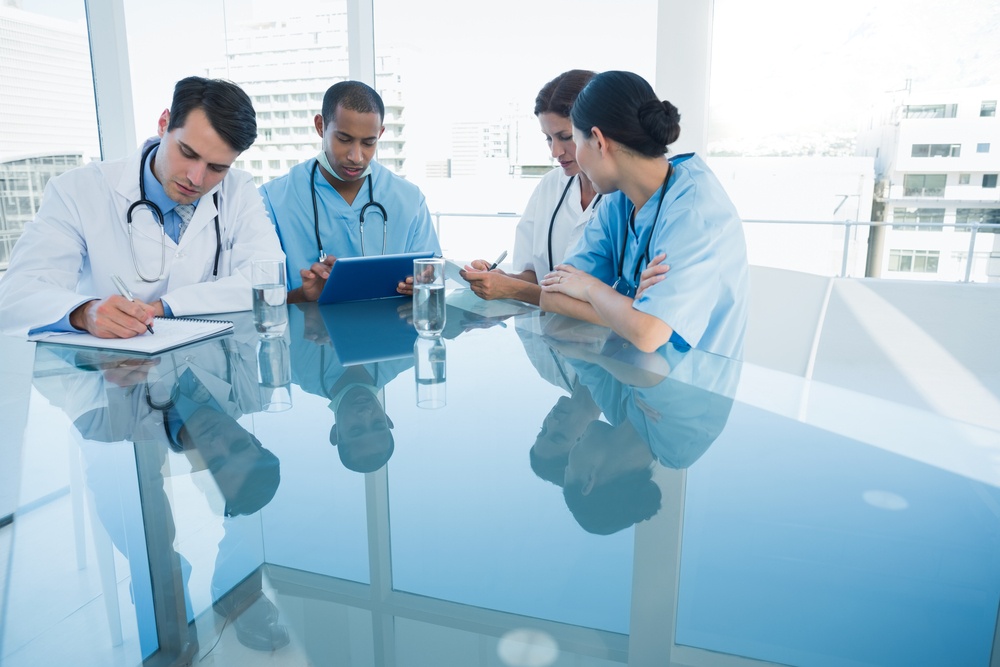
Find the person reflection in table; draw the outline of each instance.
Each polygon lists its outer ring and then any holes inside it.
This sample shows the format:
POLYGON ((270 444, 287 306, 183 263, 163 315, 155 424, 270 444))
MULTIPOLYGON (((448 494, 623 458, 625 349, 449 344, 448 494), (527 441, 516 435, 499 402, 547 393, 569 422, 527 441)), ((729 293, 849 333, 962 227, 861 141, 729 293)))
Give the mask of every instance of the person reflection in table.
MULTIPOLYGON (((671 373, 656 383, 626 384, 600 363, 570 359, 581 380, 590 387, 607 421, 596 419, 589 423, 569 453, 564 476, 563 493, 566 504, 581 527, 595 534, 610 534, 656 515, 663 495, 651 476, 656 464, 677 469, 688 468, 701 457, 722 431, 731 410, 739 372, 739 364, 723 357, 692 351, 686 348, 682 350, 666 349, 671 373)), ((643 370, 633 377, 650 378, 649 371, 643 370)))
MULTIPOLYGON (((369 363, 346 365, 340 364, 318 305, 310 303, 297 305, 289 310, 289 324, 291 331, 291 352, 292 382, 309 393, 327 398, 335 420, 329 431, 329 443, 337 449, 342 464, 349 470, 362 473, 375 472, 386 464, 394 452, 393 422, 378 397, 379 391, 401 373, 415 365, 411 347, 405 356, 369 363)), ((364 336, 364 322, 337 320, 336 326, 355 327, 358 336, 364 336)), ((372 349, 372 357, 378 357, 378 349, 372 349)))
MULTIPOLYGON (((71 364, 64 374, 34 379, 37 388, 68 414, 83 440, 80 444, 98 516, 120 553, 129 555, 128 535, 141 533, 142 519, 137 502, 117 495, 127 485, 116 462, 117 453, 110 443, 131 442, 137 447, 157 449, 154 459, 171 462, 170 451, 184 455, 193 473, 207 468, 224 501, 223 537, 220 541, 211 586, 216 611, 233 621, 239 642, 258 650, 272 650, 288 643, 287 630, 277 623, 277 608, 262 594, 259 563, 247 562, 247 541, 252 539, 253 527, 237 518, 256 513, 273 498, 280 480, 279 460, 237 422, 236 417, 259 409, 254 347, 244 340, 220 339, 191 346, 147 360, 100 351, 72 352, 67 349, 50 348, 71 364), (226 595, 246 574, 248 568, 253 570, 237 595, 226 595)), ((168 505, 160 471, 162 464, 156 465, 152 488, 147 483, 145 493, 161 494, 163 506, 168 505)), ((178 554, 184 585, 188 619, 193 613, 186 585, 191 568, 184 556, 178 554)), ((164 516, 170 542, 174 541, 174 517, 164 516)), ((131 569, 144 566, 129 560, 131 569)))

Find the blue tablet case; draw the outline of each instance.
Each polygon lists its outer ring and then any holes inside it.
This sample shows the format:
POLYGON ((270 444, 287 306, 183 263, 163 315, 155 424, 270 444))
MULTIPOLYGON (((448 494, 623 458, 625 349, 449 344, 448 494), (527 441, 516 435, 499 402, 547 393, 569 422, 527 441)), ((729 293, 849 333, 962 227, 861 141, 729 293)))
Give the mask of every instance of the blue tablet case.
POLYGON ((337 360, 343 366, 375 362, 412 356, 414 343, 417 336, 416 330, 406 316, 408 309, 404 307, 411 303, 410 296, 394 298, 378 299, 331 304, 319 308, 320 312, 326 325, 337 360))
POLYGON ((413 274, 413 260, 434 257, 434 252, 428 252, 393 254, 374 256, 340 258, 334 263, 323 291, 318 300, 319 305, 400 296, 396 290, 397 284, 413 274))

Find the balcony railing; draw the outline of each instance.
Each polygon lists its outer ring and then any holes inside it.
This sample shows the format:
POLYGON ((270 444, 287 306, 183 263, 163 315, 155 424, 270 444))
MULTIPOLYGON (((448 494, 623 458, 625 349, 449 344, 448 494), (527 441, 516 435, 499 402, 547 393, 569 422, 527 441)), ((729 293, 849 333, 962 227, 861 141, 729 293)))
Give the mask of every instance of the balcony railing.
MULTIPOLYGON (((504 249, 511 250, 515 226, 521 214, 513 213, 484 214, 474 213, 432 212, 432 216, 439 239, 446 254, 461 259, 483 258, 490 259, 504 249), (469 228, 469 224, 476 225, 474 230, 469 228)), ((863 250, 867 256, 869 241, 856 238, 859 230, 867 231, 870 237, 874 229, 884 233, 894 226, 892 222, 849 221, 755 220, 746 218, 743 222, 750 238, 750 228, 757 226, 787 225, 808 228, 827 227, 842 228, 842 244, 839 249, 839 271, 836 275, 842 277, 850 276, 849 267, 853 249, 855 258, 859 250, 863 250)), ((976 257, 975 249, 978 235, 982 232, 1000 234, 1000 224, 961 223, 908 223, 906 227, 934 229, 952 228, 954 232, 969 234, 967 251, 961 258, 963 279, 959 282, 972 282, 973 261, 976 257)), ((926 278, 930 279, 935 274, 926 274, 926 278)), ((752 236, 747 244, 752 247, 752 236)))
MULTIPOLYGON (((466 213, 438 211, 431 213, 439 239, 446 254, 459 259, 492 259, 504 249, 511 253, 516 224, 520 217, 520 213, 466 213)), ((830 227, 843 229, 838 261, 839 269, 836 275, 846 277, 851 275, 850 260, 863 250, 867 255, 869 241, 858 237, 858 232, 865 229, 871 237, 872 230, 891 230, 894 223, 863 221, 831 221, 761 220, 747 219, 743 221, 750 240, 748 245, 753 246, 752 228, 759 226, 793 226, 804 228, 830 227)), ((975 252, 978 235, 982 233, 1000 234, 1000 224, 964 223, 908 223, 904 225, 909 229, 951 229, 956 233, 969 233, 967 252, 960 254, 963 278, 960 282, 972 282, 973 263, 977 256, 975 252)), ((12 249, 22 230, 0 230, 0 271, 6 270, 12 249)), ((993 257, 991 253, 979 253, 979 258, 994 259, 1000 264, 1000 257, 993 257)), ((935 274, 916 275, 910 277, 932 278, 935 274)), ((940 247, 943 254, 948 248, 940 247)))

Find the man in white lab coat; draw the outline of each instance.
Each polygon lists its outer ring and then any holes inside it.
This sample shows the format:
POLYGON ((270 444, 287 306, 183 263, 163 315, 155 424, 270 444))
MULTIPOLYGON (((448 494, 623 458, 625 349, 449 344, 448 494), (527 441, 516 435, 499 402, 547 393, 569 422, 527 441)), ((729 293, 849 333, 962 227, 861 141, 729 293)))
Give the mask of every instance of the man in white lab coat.
POLYGON ((127 159, 93 163, 53 178, 47 185, 39 211, 14 248, 7 273, 0 282, 0 332, 19 336, 42 331, 83 330, 99 337, 130 337, 146 333, 155 316, 184 316, 251 309, 251 260, 258 258, 284 259, 280 244, 250 175, 229 167, 256 139, 256 117, 251 101, 243 90, 227 81, 188 77, 176 84, 171 106, 158 119, 158 134, 127 159), (113 283, 112 275, 121 276, 131 300, 113 283))

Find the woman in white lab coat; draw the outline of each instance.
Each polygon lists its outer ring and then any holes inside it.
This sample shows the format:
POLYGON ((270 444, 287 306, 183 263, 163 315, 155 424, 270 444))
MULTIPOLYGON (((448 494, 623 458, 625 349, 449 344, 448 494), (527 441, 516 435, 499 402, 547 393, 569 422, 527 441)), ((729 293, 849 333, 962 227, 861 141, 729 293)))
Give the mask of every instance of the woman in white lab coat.
POLYGON ((572 138, 571 108, 578 94, 594 75, 590 70, 569 70, 544 85, 536 97, 534 111, 554 159, 558 161, 560 167, 546 174, 535 189, 517 226, 513 259, 513 272, 508 273, 500 269, 489 270, 490 262, 475 259, 462 274, 476 294, 485 299, 511 298, 538 305, 541 290, 537 281, 563 259, 580 238, 601 199, 596 193, 588 177, 580 169, 575 158, 576 148, 572 138))

